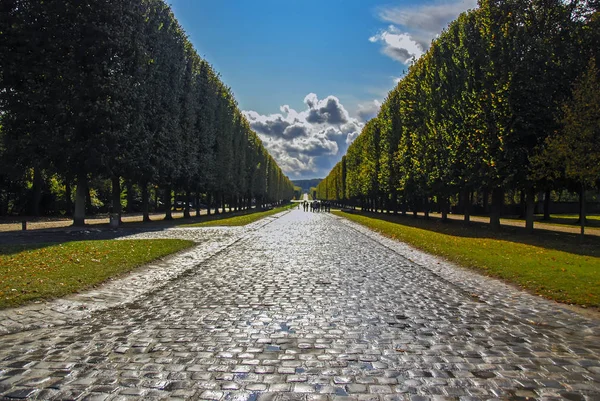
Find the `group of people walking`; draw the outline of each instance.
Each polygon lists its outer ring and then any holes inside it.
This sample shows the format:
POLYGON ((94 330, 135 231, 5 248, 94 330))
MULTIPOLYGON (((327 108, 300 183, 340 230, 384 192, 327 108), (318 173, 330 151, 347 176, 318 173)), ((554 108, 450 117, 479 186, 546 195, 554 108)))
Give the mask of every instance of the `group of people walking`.
POLYGON ((329 201, 317 201, 309 202, 305 200, 302 204, 304 212, 305 211, 306 212, 310 210, 310 212, 319 212, 321 211, 326 212, 330 212, 331 204, 329 201))

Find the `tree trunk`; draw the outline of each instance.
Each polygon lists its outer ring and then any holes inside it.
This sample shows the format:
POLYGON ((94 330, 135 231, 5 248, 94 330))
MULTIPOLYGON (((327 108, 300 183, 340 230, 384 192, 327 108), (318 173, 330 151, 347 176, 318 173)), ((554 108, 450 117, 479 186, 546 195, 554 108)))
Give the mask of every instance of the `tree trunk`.
POLYGON ((0 188, 0 216, 4 216, 8 214, 8 191, 5 191, 0 188))
POLYGON ((214 213, 216 215, 220 214, 220 200, 221 198, 220 193, 216 193, 213 200, 215 208, 214 213))
POLYGON ((427 221, 429 218, 429 201, 428 197, 426 197, 423 199, 424 205, 424 217, 427 221))
POLYGON ((75 208, 73 218, 73 226, 85 226, 85 215, 87 199, 89 192, 87 186, 87 177, 85 173, 80 173, 77 178, 77 182, 75 204, 75 208))
POLYGON ((489 213, 488 203, 489 199, 489 191, 486 187, 484 190, 483 188, 482 198, 483 213, 489 213))
POLYGON ((195 205, 196 217, 199 217, 200 215, 200 195, 198 191, 196 191, 195 194, 195 205))
POLYGON ((526 206, 525 214, 526 226, 526 231, 533 234, 534 226, 534 220, 535 198, 535 191, 533 186, 528 186, 525 191, 526 199, 525 198, 526 206))
POLYGON ((466 189, 464 189, 462 194, 464 210, 463 211, 464 216, 464 220, 465 224, 470 222, 471 203, 471 194, 470 190, 466 189))
POLYGON ((91 194, 89 186, 87 182, 87 177, 86 179, 86 184, 85 191, 86 189, 85 198, 85 210, 90 214, 95 214, 93 210, 91 196, 91 194))
POLYGON ((141 183, 142 197, 142 205, 143 221, 144 223, 149 222, 151 221, 149 217, 149 196, 148 185, 147 183, 143 183, 142 185, 141 183))
POLYGON ((212 195, 213 194, 209 193, 207 195, 207 215, 210 216, 211 214, 212 199, 212 195))
POLYGON ((440 199, 440 203, 442 218, 442 222, 447 222, 448 220, 448 205, 449 203, 447 198, 445 197, 441 197, 440 199))
POLYGON ((68 178, 66 179, 65 180, 65 209, 66 215, 72 215, 73 210, 72 199, 72 189, 70 180, 68 178))
POLYGON ((189 206, 191 198, 190 191, 186 189, 185 196, 184 214, 184 218, 189 218, 191 217, 190 212, 190 206, 189 206))
POLYGON ((125 182, 126 188, 126 199, 127 203, 126 210, 128 213, 132 213, 134 210, 134 188, 133 184, 130 180, 126 180, 125 182))
POLYGON ((528 193, 529 189, 525 189, 527 190, 520 190, 520 195, 519 216, 518 217, 522 219, 526 219, 527 217, 527 208, 529 207, 527 203, 528 202, 527 198, 529 194, 528 193))
POLYGON ((500 218, 502 213, 504 197, 504 192, 502 188, 497 187, 492 190, 492 206, 490 216, 490 225, 493 230, 500 230, 500 218))
POLYGON ((112 187, 112 202, 111 213, 118 215, 119 226, 121 223, 121 191, 120 178, 114 175, 111 177, 112 187))
POLYGON ((543 219, 545 220, 549 220, 550 218, 550 207, 551 195, 551 191, 552 190, 548 189, 545 191, 544 200, 544 215, 543 219))
POLYGON ((165 210, 165 216, 164 220, 173 220, 172 214, 171 193, 171 187, 169 184, 165 189, 164 194, 165 200, 164 198, 165 210))
POLYGON ((42 196, 42 189, 44 180, 41 169, 38 167, 34 168, 33 182, 32 191, 33 189, 33 194, 31 208, 30 213, 35 217, 40 217, 40 207, 42 196))
POLYGON ((581 184, 580 197, 580 229, 581 239, 583 240, 585 233, 586 212, 585 211, 585 184, 583 183, 581 184))

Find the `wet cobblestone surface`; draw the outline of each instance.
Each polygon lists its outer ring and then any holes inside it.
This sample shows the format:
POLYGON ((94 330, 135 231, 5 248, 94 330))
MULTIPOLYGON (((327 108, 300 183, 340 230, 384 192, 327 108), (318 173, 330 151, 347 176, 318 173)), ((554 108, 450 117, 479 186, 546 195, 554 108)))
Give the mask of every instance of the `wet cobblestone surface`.
MULTIPOLYGON (((479 277, 333 216, 292 211, 261 225, 229 232, 233 243, 185 270, 165 285, 118 307, 90 312, 86 316, 61 325, 0 336, 0 396, 9 399, 63 399, 108 400, 144 399, 271 400, 410 400, 546 399, 591 400, 600 399, 600 339, 597 320, 587 319, 544 300, 523 293, 494 280, 479 277)), ((160 235, 177 236, 181 230, 166 230, 160 235)), ((186 230, 185 235, 199 235, 186 230)))

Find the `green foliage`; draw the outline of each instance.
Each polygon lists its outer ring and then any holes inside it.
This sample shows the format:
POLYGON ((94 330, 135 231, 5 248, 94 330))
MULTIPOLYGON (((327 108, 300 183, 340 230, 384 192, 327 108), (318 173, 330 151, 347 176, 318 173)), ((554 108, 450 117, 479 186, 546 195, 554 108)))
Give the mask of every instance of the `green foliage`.
POLYGON ((600 73, 597 68, 594 59, 591 59, 586 70, 576 84, 573 90, 573 98, 565 104, 564 111, 563 129, 560 133, 548 138, 547 152, 553 154, 564 163, 566 176, 588 187, 595 187, 600 179, 600 73))
MULTIPOLYGON (((2 146, 10 157, 2 163, 11 167, 8 178, 13 181, 22 180, 23 172, 32 169, 60 176, 63 182, 78 183, 83 188, 95 180, 123 178, 144 188, 151 184, 181 192, 206 195, 222 204, 248 205, 253 198, 265 203, 293 198, 293 185, 268 154, 239 109, 231 91, 207 62, 199 57, 167 4, 162 0, 53 1, 9 0, 2 3, 1 35, 3 46, 0 56, 0 114, 2 118, 2 146)), ((85 202, 85 191, 77 191, 76 203, 85 202)))
MULTIPOLYGON (((590 107, 587 115, 573 104, 563 110, 561 105, 580 95, 575 92, 571 96, 571 86, 585 66, 585 62, 597 49, 599 14, 591 2, 582 1, 565 2, 558 0, 480 0, 478 8, 462 14, 435 39, 427 53, 411 65, 408 72, 386 98, 377 117, 368 122, 359 136, 349 147, 343 165, 336 165, 318 187, 319 197, 358 204, 367 210, 429 210, 429 203, 435 200, 442 211, 447 211, 449 202, 472 192, 492 193, 494 210, 500 212, 504 192, 527 191, 533 195, 533 188, 562 190, 571 187, 576 175, 563 173, 555 167, 554 159, 566 160, 558 145, 545 140, 560 131, 561 142, 582 133, 581 124, 596 125, 598 112, 590 107)), ((570 171, 587 172, 586 186, 597 181, 598 158, 588 156, 584 148, 598 148, 598 136, 587 135, 568 156, 573 162, 570 171)), ((585 95, 588 105, 596 101, 598 90, 589 89, 585 95)), ((596 85, 587 78, 589 87, 596 85)))

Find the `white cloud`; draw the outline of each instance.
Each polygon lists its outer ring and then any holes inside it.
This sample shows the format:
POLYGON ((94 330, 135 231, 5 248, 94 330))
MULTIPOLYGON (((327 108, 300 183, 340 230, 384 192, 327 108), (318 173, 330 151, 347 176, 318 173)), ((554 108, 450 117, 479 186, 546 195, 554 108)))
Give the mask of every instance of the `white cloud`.
POLYGON ((383 43, 382 52, 391 58, 405 64, 411 64, 413 59, 418 59, 429 47, 431 42, 452 20, 456 19, 461 12, 477 7, 477 0, 455 0, 415 6, 381 7, 378 11, 378 15, 381 20, 392 23, 388 28, 369 38, 370 42, 379 42, 383 43))
POLYGON ((391 58, 405 64, 411 63, 411 60, 415 60, 419 58, 424 54, 424 50, 423 46, 414 40, 409 33, 400 31, 392 25, 378 34, 368 39, 372 42, 382 42, 383 44, 382 52, 391 58))
POLYGON ((288 105, 283 105, 279 108, 280 113, 268 115, 262 115, 254 111, 244 111, 243 113, 252 127, 262 140, 264 145, 286 174, 292 178, 302 178, 325 177, 336 162, 340 160, 350 143, 358 136, 364 125, 362 121, 351 116, 336 96, 329 96, 321 100, 315 93, 309 93, 303 101, 307 108, 299 112, 293 109, 288 105))
POLYGON ((378 113, 381 107, 381 102, 377 100, 372 101, 367 103, 362 103, 358 104, 357 114, 361 119, 363 121, 367 121, 375 117, 378 113))
POLYGON ((403 26, 412 31, 417 31, 428 36, 431 40, 438 34, 453 20, 457 18, 460 13, 477 7, 477 0, 459 0, 461 1, 439 2, 436 4, 428 4, 409 7, 383 7, 379 9, 378 15, 383 20, 398 25, 403 26))

